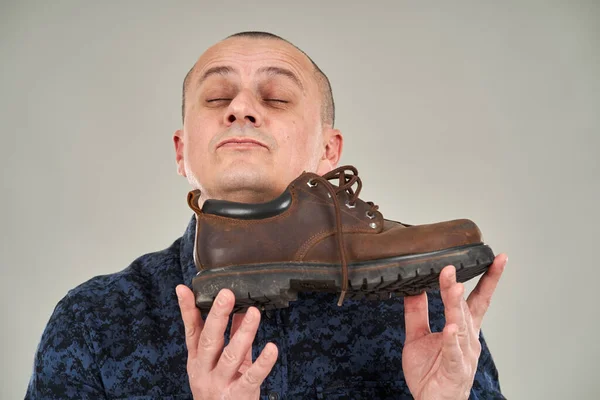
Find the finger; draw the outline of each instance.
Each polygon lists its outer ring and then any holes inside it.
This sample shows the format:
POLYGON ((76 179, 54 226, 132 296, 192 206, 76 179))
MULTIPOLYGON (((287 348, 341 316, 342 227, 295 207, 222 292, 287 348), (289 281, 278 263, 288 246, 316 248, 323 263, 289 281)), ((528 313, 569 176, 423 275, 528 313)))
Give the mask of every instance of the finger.
POLYGON ((461 304, 465 318, 466 325, 471 335, 476 337, 478 336, 478 332, 474 331, 474 327, 472 315, 468 306, 468 305, 464 299, 462 299, 461 304))
POLYGON ((237 312, 239 313, 234 313, 232 317, 232 322, 230 330, 230 339, 234 335, 241 325, 244 319, 245 315, 245 313, 241 313, 237 312))
POLYGON ((197 354, 198 341, 204 325, 199 309, 195 306, 195 300, 193 292, 186 285, 178 285, 176 288, 176 292, 185 330, 185 334, 186 346, 188 350, 188 358, 195 358, 197 354))
POLYGON ((442 351, 442 366, 447 372, 449 376, 454 376, 461 375, 464 368, 463 361, 463 353, 459 344, 458 331, 458 327, 454 324, 448 324, 444 329, 442 334, 443 338, 442 351))
POLYGON ((235 301, 233 293, 227 289, 222 289, 218 294, 207 316, 204 327, 198 341, 198 359, 201 367, 204 372, 211 371, 215 367, 217 360, 223 349, 224 343, 224 334, 229 321, 229 316, 232 312, 235 301))
POLYGON ((413 296, 408 296, 404 297, 404 311, 406 335, 406 343, 419 339, 421 337, 431 333, 429 322, 428 300, 426 291, 420 294, 413 296))
POLYGON ((456 282, 456 269, 452 266, 448 266, 443 269, 440 275, 440 282, 441 294, 444 305, 444 310, 446 321, 446 325, 455 324, 458 328, 458 337, 462 346, 468 345, 469 333, 463 306, 464 284, 456 282))
POLYGON ((267 344, 257 359, 252 365, 236 382, 232 391, 232 398, 242 398, 250 393, 260 390, 260 386, 272 369, 277 360, 278 354, 277 346, 272 343, 267 343, 267 344))
POLYGON ((223 350, 216 367, 214 370, 214 379, 224 386, 230 382, 238 371, 250 350, 260 323, 260 312, 254 307, 249 307, 242 322, 227 346, 223 350))
POLYGON ((479 340, 479 331, 475 329, 473 319, 468 305, 464 299, 463 299, 461 303, 463 308, 463 312, 465 316, 466 323, 468 332, 469 350, 474 352, 476 355, 477 360, 481 350, 481 346, 479 340))
MULTIPOLYGON (((230 339, 239 328, 244 319, 245 313, 235 313, 232 318, 232 324, 230 332, 230 339)), ((242 364, 242 368, 246 365, 248 368, 252 364, 253 360, 252 359, 252 346, 248 351, 242 364)), ((245 369, 239 369, 243 373, 245 369)))
POLYGON ((492 297, 502 274, 506 265, 508 258, 505 254, 500 254, 495 257, 494 261, 479 281, 476 286, 467 299, 467 303, 473 318, 473 324, 477 333, 480 330, 483 318, 490 305, 492 297))

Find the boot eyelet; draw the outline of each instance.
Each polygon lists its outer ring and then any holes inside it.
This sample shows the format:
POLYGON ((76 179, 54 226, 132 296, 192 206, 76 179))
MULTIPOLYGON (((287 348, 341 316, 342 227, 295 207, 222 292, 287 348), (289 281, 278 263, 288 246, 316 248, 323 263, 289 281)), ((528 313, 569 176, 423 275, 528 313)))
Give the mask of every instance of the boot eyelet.
POLYGON ((345 204, 347 208, 352 209, 356 207, 356 204, 350 204, 350 202, 348 201, 346 201, 345 204))
POLYGON ((366 213, 366 217, 370 219, 374 219, 375 218, 375 214, 370 211, 367 211, 366 213))
POLYGON ((372 222, 369 224, 370 228, 374 229, 377 228, 377 224, 374 222, 372 222))
POLYGON ((308 186, 312 188, 312 187, 316 187, 318 184, 318 182, 316 182, 312 179, 310 179, 307 183, 308 186))

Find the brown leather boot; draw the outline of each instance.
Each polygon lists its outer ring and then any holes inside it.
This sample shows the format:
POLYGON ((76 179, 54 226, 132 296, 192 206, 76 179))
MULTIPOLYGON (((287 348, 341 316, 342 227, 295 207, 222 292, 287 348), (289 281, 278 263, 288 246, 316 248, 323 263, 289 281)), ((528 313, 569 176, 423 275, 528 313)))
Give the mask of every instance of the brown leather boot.
POLYGON ((485 272, 495 258, 492 249, 483 243, 481 233, 475 222, 465 219, 415 226, 384 219, 377 206, 358 198, 362 184, 355 167, 345 165, 322 176, 312 173, 304 173, 292 182, 278 198, 263 204, 248 204, 216 200, 206 200, 201 210, 198 206, 199 190, 190 191, 187 204, 196 212, 196 234, 194 250, 194 261, 199 272, 192 282, 197 305, 203 312, 208 310, 220 289, 229 288, 236 294, 236 312, 253 305, 263 309, 282 308, 295 299, 298 292, 323 291, 340 293, 339 306, 345 298, 389 298, 392 293, 399 295, 414 295, 426 290, 439 288, 439 272, 449 264, 457 268, 457 280, 463 282, 485 272), (338 179, 337 186, 329 181, 338 179))

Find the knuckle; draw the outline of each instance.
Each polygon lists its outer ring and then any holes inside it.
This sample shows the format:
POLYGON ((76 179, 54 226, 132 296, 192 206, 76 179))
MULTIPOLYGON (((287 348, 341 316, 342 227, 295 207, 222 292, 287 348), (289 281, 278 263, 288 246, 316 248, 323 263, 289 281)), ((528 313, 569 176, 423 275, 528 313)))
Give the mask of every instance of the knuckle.
POLYGON ((251 386, 256 386, 260 384, 261 383, 259 379, 256 375, 254 371, 250 367, 244 374, 244 379, 247 384, 251 386))
POLYGON ((196 391, 198 391, 203 390, 203 386, 200 381, 199 379, 196 379, 191 376, 189 378, 189 382, 191 390, 195 392, 196 391))
POLYGON ((265 357, 259 357, 257 360, 257 364, 262 368, 268 368, 270 365, 270 360, 265 357))
POLYGON ((201 376, 196 369, 192 368, 192 369, 188 368, 188 378, 190 386, 191 389, 195 391, 198 390, 204 390, 204 388, 205 384, 202 383, 206 381, 201 376))
POLYGON ((476 292, 476 301, 473 302, 473 309, 475 312, 480 314, 485 312, 490 306, 493 299, 489 296, 481 295, 480 291, 476 292))
POLYGON ((463 298, 465 292, 465 288, 463 284, 458 282, 454 288, 454 292, 453 294, 457 297, 463 298))
POLYGON ((185 334, 187 338, 193 337, 196 333, 196 328, 194 325, 188 326, 186 324, 185 329, 185 334))
POLYGON ((210 398, 217 398, 220 400, 231 400, 236 398, 237 397, 233 396, 232 391, 230 387, 227 387, 221 391, 213 397, 210 398))
POLYGON ((483 307, 487 307, 486 308, 491 304, 492 297, 486 293, 480 288, 476 287, 474 291, 478 299, 478 303, 483 307))
POLYGON ((223 309, 219 306, 213 306, 210 311, 210 315, 211 314, 216 318, 222 318, 228 315, 227 311, 223 309))
POLYGON ((187 361, 187 371, 189 379, 191 384, 194 383, 198 383, 203 381, 204 380, 200 378, 201 374, 201 364, 199 360, 197 359, 192 359, 187 361))
POLYGON ((206 335, 201 335, 199 339, 199 343, 202 348, 204 349, 208 349, 213 347, 215 343, 215 340, 211 338, 206 335))
POLYGON ((492 298, 488 296, 487 296, 483 298, 483 305, 485 308, 486 309, 490 307, 492 300, 492 298))
POLYGON ((228 364, 234 364, 238 361, 238 357, 228 348, 230 347, 226 347, 223 351, 222 356, 222 360, 228 364))
POLYGON ((480 316, 484 316, 487 311, 489 308, 490 304, 491 304, 489 299, 482 299, 477 305, 475 309, 475 313, 480 316))

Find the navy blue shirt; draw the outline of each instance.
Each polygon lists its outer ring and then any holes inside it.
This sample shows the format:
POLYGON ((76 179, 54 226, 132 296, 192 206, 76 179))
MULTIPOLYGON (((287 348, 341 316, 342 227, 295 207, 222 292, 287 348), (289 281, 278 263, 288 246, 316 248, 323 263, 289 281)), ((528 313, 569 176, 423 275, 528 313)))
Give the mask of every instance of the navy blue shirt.
MULTIPOLYGON (((192 254, 196 217, 192 217, 185 234, 166 249, 141 256, 121 272, 95 277, 72 290, 58 303, 44 331, 35 357, 33 374, 28 387, 26 399, 192 399, 186 368, 187 354, 184 329, 175 292, 176 285, 183 283, 189 286, 196 272, 192 254)), ((261 323, 253 345, 253 359, 257 356, 267 342, 273 341, 279 348, 279 359, 261 388, 261 399, 394 399, 411 397, 403 375, 401 357, 405 335, 402 297, 381 301, 345 300, 342 307, 337 306, 337 294, 304 293, 286 309, 263 311, 261 323)), ((471 399, 501 399, 497 370, 482 335, 482 350, 471 395, 471 399)), ((429 293, 431 326, 433 331, 442 331, 444 324, 443 306, 439 292, 429 293)), ((230 325, 226 333, 226 343, 229 336, 230 325)))

